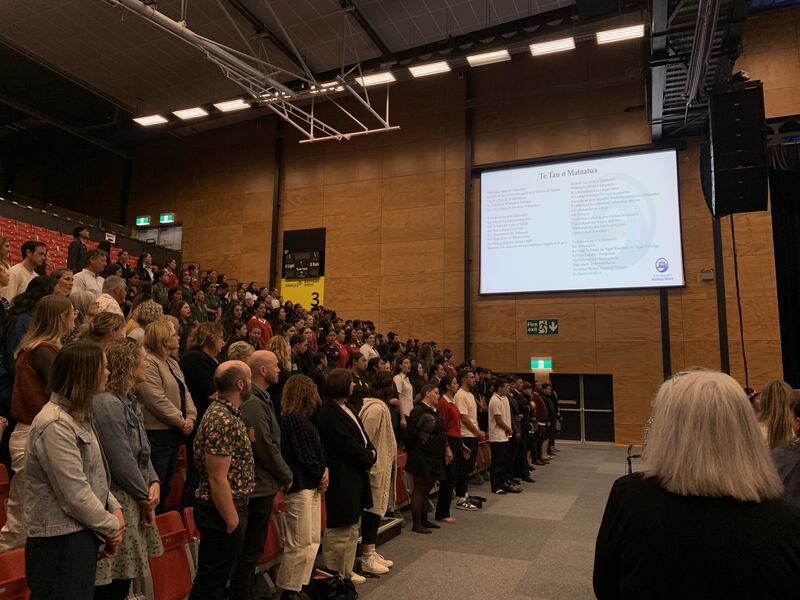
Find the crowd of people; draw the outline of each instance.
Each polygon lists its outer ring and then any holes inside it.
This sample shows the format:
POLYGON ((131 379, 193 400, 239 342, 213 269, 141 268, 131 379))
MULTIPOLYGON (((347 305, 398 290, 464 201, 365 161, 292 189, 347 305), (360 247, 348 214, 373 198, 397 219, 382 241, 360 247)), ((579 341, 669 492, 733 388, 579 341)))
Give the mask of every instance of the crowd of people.
MULTIPOLYGON (((302 598, 316 562, 355 584, 388 572, 394 563, 375 550, 381 518, 394 510, 398 452, 407 453, 406 470, 415 480, 410 500, 414 532, 423 534, 456 521, 450 508, 476 512, 487 499, 468 493, 480 441, 490 441, 492 493, 521 493, 532 472, 555 457, 555 431, 560 420, 557 396, 551 386, 498 375, 471 362, 456 364, 453 353, 432 341, 402 340, 393 332, 382 335, 371 321, 345 320, 325 307, 309 308, 283 301, 276 289, 230 283, 215 271, 179 270, 173 260, 158 269, 147 252, 132 266, 124 252, 112 264, 105 249, 86 249, 87 230, 76 229, 67 267, 46 270, 47 247, 39 241, 24 242, 19 264, 0 264, 0 409, 7 444, 3 458, 13 472, 5 525, 0 532, 0 551, 25 546, 28 582, 34 598, 126 598, 132 580, 149 574, 148 559, 163 552, 154 517, 165 509, 182 445, 187 449, 187 477, 179 507, 192 507, 201 542, 191 599, 220 598, 227 586, 236 599, 254 598, 254 568, 263 551, 275 495, 285 492, 285 540, 277 581, 285 598, 302 598), (430 495, 439 482, 434 515, 429 515, 430 495), (325 503, 326 529, 321 535, 321 503, 325 503)), ((7 259, 8 243, 0 238, 7 259)))

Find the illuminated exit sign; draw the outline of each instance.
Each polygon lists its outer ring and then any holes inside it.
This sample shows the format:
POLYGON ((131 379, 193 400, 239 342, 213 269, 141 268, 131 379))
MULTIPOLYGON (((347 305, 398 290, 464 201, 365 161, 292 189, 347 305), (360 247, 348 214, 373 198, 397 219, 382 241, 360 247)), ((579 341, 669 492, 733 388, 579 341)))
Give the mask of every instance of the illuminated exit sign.
POLYGON ((174 223, 175 221, 175 217, 174 213, 165 213, 160 215, 160 219, 159 219, 161 224, 165 224, 174 223))
POLYGON ((552 369, 552 358, 535 358, 531 357, 531 370, 546 369, 552 369))
POLYGON ((139 226, 145 226, 150 225, 150 216, 137 216, 136 219, 136 225, 139 226))

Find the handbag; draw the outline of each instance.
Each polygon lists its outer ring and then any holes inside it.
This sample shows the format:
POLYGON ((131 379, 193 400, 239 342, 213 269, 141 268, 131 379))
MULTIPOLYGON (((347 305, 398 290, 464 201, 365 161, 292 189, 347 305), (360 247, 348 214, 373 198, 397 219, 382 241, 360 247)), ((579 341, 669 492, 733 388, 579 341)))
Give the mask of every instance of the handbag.
POLYGON ((308 585, 303 587, 305 592, 312 600, 355 600, 359 597, 354 585, 350 580, 344 579, 338 572, 316 568, 308 585))

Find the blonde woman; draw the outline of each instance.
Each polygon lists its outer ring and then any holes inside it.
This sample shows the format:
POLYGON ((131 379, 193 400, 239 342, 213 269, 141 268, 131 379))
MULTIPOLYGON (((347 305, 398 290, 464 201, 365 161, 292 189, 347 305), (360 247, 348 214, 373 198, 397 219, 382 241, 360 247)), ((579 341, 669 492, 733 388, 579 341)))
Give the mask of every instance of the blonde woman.
POLYGON ((124 337, 109 344, 106 350, 109 375, 107 390, 94 397, 93 412, 95 429, 106 459, 111 476, 111 491, 122 507, 125 518, 125 533, 115 557, 101 559, 97 564, 95 600, 123 600, 127 597, 132 579, 150 576, 149 559, 162 554, 163 550, 155 523, 154 510, 160 498, 159 480, 150 459, 150 445, 143 425, 142 416, 134 391, 135 385, 144 379, 147 363, 147 352, 136 340, 124 337))
POLYGON ((793 418, 791 407, 795 394, 791 387, 786 382, 775 379, 766 384, 760 395, 760 411, 758 417, 760 427, 766 441, 771 449, 779 447, 791 441, 794 437, 791 425, 793 418))
POLYGON ((114 341, 125 337, 125 322, 124 317, 116 313, 102 312, 87 324, 83 325, 77 334, 76 339, 88 341, 98 344, 104 351, 114 341))
POLYGON ((67 342, 74 340, 81 327, 91 322, 99 313, 99 303, 95 294, 88 291, 77 291, 69 294, 69 301, 76 311, 75 326, 73 331, 67 342))
POLYGON ((597 538, 594 567, 594 591, 597 599, 738 598, 796 598, 800 563, 800 510, 781 500, 782 485, 744 391, 734 379, 722 373, 697 371, 678 374, 663 384, 656 397, 644 471, 618 479, 612 488, 597 538))
POLYGON ((0 532, 0 552, 25 545, 25 538, 22 517, 23 501, 26 489, 25 469, 26 449, 31 424, 34 418, 48 401, 47 387, 52 365, 62 346, 62 339, 70 333, 74 326, 75 312, 67 298, 53 294, 44 297, 37 303, 31 324, 13 356, 16 360, 15 378, 10 412, 17 423, 10 436, 9 449, 14 473, 6 510, 8 519, 0 532))
POLYGON ((281 399, 284 386, 286 382, 291 375, 291 350, 287 339, 281 335, 276 335, 270 339, 266 349, 272 351, 278 359, 279 375, 278 383, 270 385, 269 391, 274 407, 277 418, 280 418, 282 413, 281 404, 281 399))
POLYGON ((140 304, 131 312, 130 319, 126 327, 126 335, 138 341, 143 342, 145 328, 151 323, 158 321, 164 316, 163 309, 159 304, 151 299, 144 301, 140 304))
MULTIPOLYGON (((144 346, 147 351, 147 364, 144 379, 136 384, 136 393, 142 410, 144 423, 151 448, 151 460, 161 483, 161 502, 169 495, 173 475, 176 467, 179 448, 194 428, 197 412, 183 374, 178 363, 172 356, 179 346, 179 337, 171 322, 160 320, 147 325, 144 335, 144 346)), ((159 512, 163 505, 159 504, 159 512)))

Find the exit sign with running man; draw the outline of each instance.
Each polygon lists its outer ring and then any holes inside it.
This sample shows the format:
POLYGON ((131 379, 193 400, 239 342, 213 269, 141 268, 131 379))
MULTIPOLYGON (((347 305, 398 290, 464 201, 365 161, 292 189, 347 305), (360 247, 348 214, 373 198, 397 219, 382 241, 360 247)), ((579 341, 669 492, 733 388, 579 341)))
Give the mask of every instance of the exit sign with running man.
POLYGON ((558 335, 559 331, 559 319, 529 319, 526 323, 526 327, 527 335, 531 336, 534 335, 558 335))

